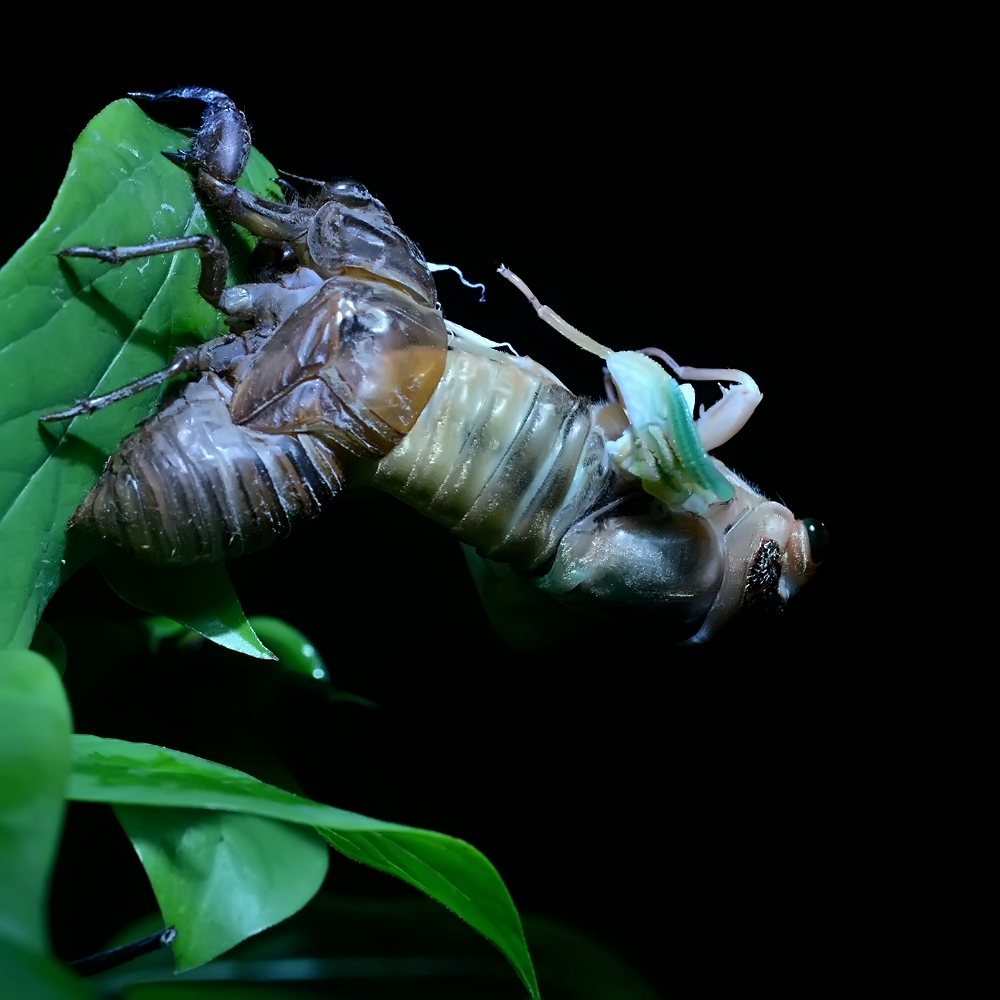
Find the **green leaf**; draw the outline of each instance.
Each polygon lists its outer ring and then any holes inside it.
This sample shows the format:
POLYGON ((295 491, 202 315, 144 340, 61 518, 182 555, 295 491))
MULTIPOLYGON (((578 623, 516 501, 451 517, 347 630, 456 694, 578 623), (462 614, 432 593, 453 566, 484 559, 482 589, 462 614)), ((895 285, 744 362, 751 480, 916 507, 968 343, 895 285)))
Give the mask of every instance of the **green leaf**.
POLYGON ((73 800, 179 808, 198 808, 240 812, 314 827, 329 843, 346 856, 399 877, 445 905, 495 944, 512 964, 533 998, 539 995, 520 920, 507 889, 489 861, 466 842, 438 833, 389 823, 308 800, 259 781, 239 771, 189 755, 154 746, 80 735, 74 737, 74 759, 68 794, 73 800))
POLYGON ((327 870, 328 852, 312 830, 267 818, 233 812, 117 806, 116 813, 137 852, 151 882, 165 923, 178 929, 173 948, 178 970, 193 968, 217 957, 243 940, 291 916, 308 902, 321 886, 327 870))
POLYGON ((0 939, 0 983, 4 997, 32 1000, 87 1000, 94 997, 92 991, 54 960, 30 950, 21 948, 11 942, 0 939))
POLYGON ((335 687, 330 682, 330 673, 323 659, 314 645, 305 634, 284 620, 269 616, 251 616, 249 622, 254 631, 274 654, 283 668, 293 674, 322 682, 325 695, 331 701, 355 704, 370 708, 378 707, 369 699, 335 687))
POLYGON ((224 647, 259 658, 276 659, 275 655, 261 643, 247 619, 236 595, 224 564, 210 564, 191 567, 154 567, 142 565, 123 553, 109 551, 100 558, 100 568, 109 585, 126 601, 141 610, 168 617, 224 647))
MULTIPOLYGON (((161 367, 180 343, 208 339, 222 331, 220 316, 196 294, 199 266, 196 253, 181 253, 147 258, 112 267, 96 261, 59 259, 56 252, 70 244, 125 245, 213 230, 194 195, 189 175, 160 155, 162 150, 186 146, 189 139, 148 119, 130 100, 111 104, 89 123, 74 145, 71 161, 48 218, 0 272, 0 552, 0 647, 27 645, 43 608, 58 585, 87 554, 84 542, 67 547, 65 524, 117 445, 157 405, 157 391, 149 391, 86 417, 55 425, 40 425, 37 418, 96 392, 107 391, 161 367)), ((269 182, 275 171, 255 152, 242 183, 270 196, 281 197, 269 182)))
POLYGON ((37 626, 30 646, 31 650, 46 658, 56 669, 61 676, 65 673, 67 662, 67 651, 64 642, 58 632, 44 621, 40 621, 37 626))
POLYGON ((165 616, 153 616, 140 621, 140 627, 145 634, 151 651, 158 652, 164 643, 175 641, 182 644, 190 642, 200 643, 199 637, 190 630, 173 619, 165 616))
POLYGON ((258 636, 263 636, 284 668, 292 673, 329 683, 330 677, 327 667, 315 647, 305 634, 281 619, 268 616, 254 616, 251 623, 258 636))
POLYGON ((66 781, 69 773, 71 720, 68 704, 57 671, 45 658, 31 651, 0 652, 0 939, 42 954, 48 947, 45 919, 49 878, 59 839, 63 818, 66 781))

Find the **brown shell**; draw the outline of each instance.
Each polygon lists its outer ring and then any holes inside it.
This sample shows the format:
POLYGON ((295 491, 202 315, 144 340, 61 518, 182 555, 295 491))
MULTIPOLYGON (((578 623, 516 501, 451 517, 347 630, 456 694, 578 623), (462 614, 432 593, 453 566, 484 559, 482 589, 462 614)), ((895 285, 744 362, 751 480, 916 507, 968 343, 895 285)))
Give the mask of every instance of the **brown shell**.
POLYGON ((411 429, 437 385, 444 368, 448 334, 438 313, 417 303, 391 285, 341 276, 328 280, 315 295, 292 312, 239 374, 224 378, 212 372, 187 387, 179 398, 132 434, 115 453, 72 521, 152 562, 184 564, 216 560, 260 548, 287 534, 298 521, 317 516, 344 483, 351 459, 382 457, 411 429))

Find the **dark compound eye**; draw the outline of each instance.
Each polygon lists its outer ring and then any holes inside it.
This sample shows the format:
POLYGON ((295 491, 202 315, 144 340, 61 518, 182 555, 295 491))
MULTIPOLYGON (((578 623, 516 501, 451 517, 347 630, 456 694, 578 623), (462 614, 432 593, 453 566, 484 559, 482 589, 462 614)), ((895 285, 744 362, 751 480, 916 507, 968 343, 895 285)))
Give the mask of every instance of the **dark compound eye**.
POLYGON ((823 561, 829 553, 830 541, 829 532, 823 522, 806 517, 803 521, 806 528, 810 547, 810 552, 813 563, 817 564, 823 561))
POLYGON ((780 607, 779 584, 781 573, 781 548, 775 541, 767 539, 762 542, 748 571, 744 597, 744 607, 759 610, 769 610, 780 607))

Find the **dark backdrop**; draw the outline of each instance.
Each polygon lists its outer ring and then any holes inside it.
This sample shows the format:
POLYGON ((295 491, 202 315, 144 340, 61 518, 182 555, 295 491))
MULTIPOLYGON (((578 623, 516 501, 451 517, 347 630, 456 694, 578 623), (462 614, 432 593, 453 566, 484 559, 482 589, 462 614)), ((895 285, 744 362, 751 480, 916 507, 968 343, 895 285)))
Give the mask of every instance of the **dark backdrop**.
MULTIPOLYGON (((514 653, 493 636, 452 540, 409 510, 375 497, 353 496, 279 549, 238 562, 233 571, 248 612, 282 615, 311 635, 343 687, 365 693, 383 706, 375 722, 354 718, 342 733, 309 729, 309 714, 286 721, 289 759, 307 793, 340 806, 461 835, 492 858, 523 910, 563 918, 623 951, 672 996, 712 996, 737 987, 808 996, 839 978, 865 945, 854 928, 867 803, 856 782, 862 767, 854 735, 866 716, 853 635, 855 575, 848 519, 853 441, 848 412, 860 405, 851 335, 863 242, 855 199, 865 145, 845 121, 836 85, 801 65, 735 75, 721 88, 711 74, 642 79, 602 73, 596 61, 536 78, 514 60, 505 76, 469 75, 445 64, 377 67, 392 89, 368 88, 359 71, 301 94, 291 73, 147 73, 115 82, 71 84, 54 102, 8 98, 6 128, 17 144, 6 162, 4 245, 9 254, 41 222, 67 162, 71 140, 95 112, 127 89, 201 83, 227 89, 249 115, 256 143, 280 168, 315 177, 350 175, 367 184, 434 261, 453 263, 490 286, 486 304, 446 277, 439 282, 447 316, 538 357, 580 393, 601 392, 599 368, 534 319, 525 302, 492 273, 501 261, 521 273, 545 302, 597 338, 620 347, 662 345, 686 363, 743 367, 757 378, 766 398, 749 425, 723 454, 727 461, 799 514, 822 518, 833 531, 834 554, 780 620, 761 632, 728 635, 706 649, 676 650, 651 630, 610 630, 598 639, 528 655, 514 653)), ((101 613, 116 600, 82 574, 59 600, 101 613)), ((540 56, 527 46, 518 58, 531 67, 540 56)))

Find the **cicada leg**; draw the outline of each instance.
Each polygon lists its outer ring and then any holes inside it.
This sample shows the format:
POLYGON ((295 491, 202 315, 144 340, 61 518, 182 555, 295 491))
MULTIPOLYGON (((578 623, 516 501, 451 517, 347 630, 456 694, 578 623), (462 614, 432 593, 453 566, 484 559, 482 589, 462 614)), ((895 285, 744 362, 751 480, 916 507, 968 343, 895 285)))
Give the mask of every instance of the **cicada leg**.
POLYGON ((209 366, 204 363, 205 349, 209 344, 200 349, 179 349, 168 366, 161 370, 142 377, 102 396, 88 397, 77 401, 75 405, 64 410, 39 417, 39 422, 53 422, 70 419, 95 412, 162 383, 180 374, 206 370, 209 366))
MULTIPOLYGON (((732 384, 722 387, 722 397, 707 410, 702 406, 694 423, 702 446, 707 453, 722 445, 740 431, 761 401, 762 395, 754 379, 746 373, 736 369, 704 368, 679 364, 660 348, 644 348, 637 352, 661 359, 679 378, 694 381, 714 380, 732 384)), ((580 347, 606 360, 613 352, 570 324, 549 307, 542 304, 522 279, 502 265, 497 271, 522 292, 529 300, 542 320, 580 347)), ((612 377, 606 373, 605 384, 609 398, 616 399, 612 377)))
POLYGON ((201 263, 198 291, 213 306, 220 308, 220 300, 225 287, 229 269, 229 253, 224 244, 216 237, 210 234, 196 234, 189 236, 172 238, 134 246, 119 247, 115 246, 97 247, 82 245, 66 247, 59 251, 59 256, 65 258, 73 257, 97 259, 112 265, 119 265, 127 261, 190 249, 198 251, 201 263))
POLYGON ((130 97, 151 102, 181 100, 198 102, 204 106, 202 122, 191 150, 166 152, 167 157, 178 163, 208 169, 217 180, 236 183, 246 166, 251 146, 250 132, 245 117, 226 94, 210 88, 198 87, 180 87, 158 93, 130 92, 130 97))
POLYGON ((134 92, 131 97, 151 102, 168 101, 195 101, 203 106, 202 122, 190 149, 163 151, 167 158, 191 171, 198 191, 233 221, 243 226, 259 237, 280 242, 290 242, 302 236, 316 210, 262 199, 236 185, 248 162, 251 149, 251 137, 245 116, 225 93, 208 88, 184 87, 157 93, 134 92))
POLYGON ((502 264, 498 269, 499 274, 514 285, 531 303, 540 319, 581 348, 603 359, 612 353, 609 349, 570 324, 549 307, 542 304, 522 279, 502 264))
MULTIPOLYGON (((229 267, 229 254, 223 243, 212 234, 197 234, 189 236, 167 239, 134 246, 112 246, 98 247, 79 245, 62 248, 59 257, 96 259, 116 266, 131 260, 192 249, 198 252, 201 262, 198 290, 205 299, 220 311, 229 312, 223 299, 229 267)), ((195 349, 180 348, 165 368, 142 377, 104 395, 78 400, 74 406, 39 418, 41 422, 54 422, 92 413, 163 383, 178 375, 216 368, 219 361, 219 349, 233 342, 236 335, 227 334, 195 349)))
POLYGON ((734 437, 747 422, 762 399, 762 394, 754 379, 746 373, 737 369, 705 368, 678 364, 670 355, 658 348, 644 348, 640 352, 662 360, 680 378, 692 381, 715 381, 731 383, 727 386, 720 386, 723 395, 707 411, 702 404, 695 422, 702 444, 706 451, 711 451, 734 437))
POLYGON ((616 401, 628 417, 629 427, 605 446, 618 470, 640 479, 645 490, 676 510, 706 511, 711 504, 727 503, 733 496, 733 488, 708 457, 708 451, 724 442, 741 428, 761 398, 758 388, 750 377, 736 370, 702 369, 677 365, 669 356, 655 348, 644 351, 614 351, 585 335, 540 301, 518 276, 502 265, 498 272, 513 284, 530 300, 540 318, 581 348, 604 360, 609 398, 616 401), (718 378, 739 383, 741 392, 723 391, 723 398, 694 421, 694 389, 673 379, 649 354, 659 357, 682 377, 699 379, 718 378))

